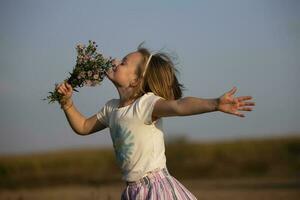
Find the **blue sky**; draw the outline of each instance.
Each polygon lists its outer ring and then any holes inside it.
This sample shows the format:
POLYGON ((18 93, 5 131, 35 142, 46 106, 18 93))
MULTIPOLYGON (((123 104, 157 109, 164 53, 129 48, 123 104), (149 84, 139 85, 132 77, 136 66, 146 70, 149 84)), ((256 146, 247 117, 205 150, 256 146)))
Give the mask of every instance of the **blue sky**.
MULTIPOLYGON (((161 49, 178 56, 179 79, 187 88, 183 95, 204 98, 216 98, 236 85, 238 89, 236 96, 253 95, 256 106, 252 112, 246 112, 246 117, 242 118, 218 112, 184 117, 170 117, 164 119, 165 135, 166 140, 179 134, 186 135, 189 139, 202 141, 290 134, 293 133, 300 134, 300 95, 299 91, 300 81, 298 77, 300 73, 300 2, 295 0, 280 1, 276 0, 196 1, 61 1, 9 0, 0 2, 0 112, 0 154, 27 153, 68 148, 112 146, 108 130, 85 136, 76 135, 71 129, 64 114, 57 103, 51 104, 41 100, 53 89, 55 82, 59 82, 66 78, 74 66, 76 57, 75 45, 80 42, 85 44, 90 39, 95 40, 105 55, 121 58, 130 52, 135 51, 139 43, 145 40, 145 45, 155 52, 161 49)), ((117 91, 107 79, 97 88, 81 88, 79 93, 75 93, 73 99, 76 106, 83 115, 89 117, 98 112, 107 100, 118 97, 117 91)))

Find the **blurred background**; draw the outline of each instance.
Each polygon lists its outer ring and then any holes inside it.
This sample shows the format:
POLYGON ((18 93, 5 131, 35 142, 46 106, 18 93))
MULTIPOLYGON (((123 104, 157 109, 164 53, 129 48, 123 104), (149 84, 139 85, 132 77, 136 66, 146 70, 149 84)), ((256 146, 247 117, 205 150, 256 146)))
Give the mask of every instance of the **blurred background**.
MULTIPOLYGON (((75 66, 76 56, 75 46, 79 43, 87 44, 89 40, 94 40, 98 45, 98 49, 106 55, 121 59, 136 48, 142 41, 152 52, 165 51, 177 57, 178 78, 185 87, 184 96, 193 96, 203 98, 215 98, 230 90, 235 85, 238 89, 235 96, 251 95, 256 103, 253 112, 245 112, 246 117, 242 118, 217 112, 191 116, 164 118, 167 164, 171 173, 182 182, 200 199, 231 199, 235 198, 252 199, 297 199, 300 194, 300 105, 299 82, 300 68, 300 2, 295 0, 187 1, 141 1, 131 0, 125 1, 101 0, 75 1, 1 0, 0 6, 0 87, 0 199, 20 199, 24 198, 49 199, 61 199, 62 193, 65 199, 118 199, 124 185, 120 179, 121 175, 116 163, 108 129, 86 136, 76 135, 72 130, 63 112, 57 103, 49 104, 41 99, 46 97, 54 88, 54 84, 60 82, 66 78, 75 66)), ((84 116, 89 117, 97 113, 110 98, 118 98, 117 90, 106 78, 100 86, 81 88, 73 97, 75 105, 84 116)))

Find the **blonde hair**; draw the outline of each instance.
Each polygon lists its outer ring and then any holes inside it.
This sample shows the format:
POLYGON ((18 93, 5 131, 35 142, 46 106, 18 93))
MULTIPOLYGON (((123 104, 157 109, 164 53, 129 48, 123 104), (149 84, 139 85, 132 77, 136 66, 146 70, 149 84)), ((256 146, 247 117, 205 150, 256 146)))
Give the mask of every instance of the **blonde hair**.
POLYGON ((168 100, 174 100, 178 99, 182 97, 182 90, 184 90, 184 86, 180 83, 178 81, 176 74, 178 71, 175 66, 174 62, 172 61, 171 56, 164 52, 160 52, 153 54, 149 61, 148 66, 145 72, 145 75, 143 76, 146 64, 151 54, 149 50, 141 45, 145 42, 143 42, 137 47, 137 52, 141 53, 142 57, 142 60, 138 67, 136 72, 139 82, 131 98, 134 99, 138 98, 144 94, 148 92, 152 92, 156 95, 160 96, 168 100))

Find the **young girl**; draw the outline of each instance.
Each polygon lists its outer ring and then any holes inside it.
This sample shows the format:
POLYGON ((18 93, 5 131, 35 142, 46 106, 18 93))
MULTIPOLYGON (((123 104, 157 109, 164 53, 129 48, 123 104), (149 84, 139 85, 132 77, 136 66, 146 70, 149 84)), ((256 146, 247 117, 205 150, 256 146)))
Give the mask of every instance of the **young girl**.
POLYGON ((235 87, 218 98, 208 99, 193 97, 186 97, 182 98, 182 91, 183 85, 178 82, 175 72, 178 72, 169 56, 164 53, 151 54, 148 49, 144 48, 139 45, 137 51, 132 52, 125 56, 121 62, 114 59, 115 67, 106 73, 108 78, 115 86, 119 94, 119 99, 111 99, 94 115, 86 119, 75 107, 71 98, 73 90, 71 86, 66 83, 62 83, 57 86, 58 91, 63 95, 63 99, 60 103, 61 107, 64 111, 70 125, 74 132, 80 135, 86 135, 94 133, 109 127, 117 162, 122 172, 122 178, 125 182, 126 186, 121 196, 121 200, 142 200, 175 199, 180 200, 197 199, 192 193, 167 171, 164 140, 164 133, 162 121, 162 117, 195 115, 208 112, 219 111, 241 117, 245 116, 238 110, 247 111, 253 110, 250 106, 254 106, 254 102, 245 102, 253 97, 250 96, 232 97, 237 89, 235 87))

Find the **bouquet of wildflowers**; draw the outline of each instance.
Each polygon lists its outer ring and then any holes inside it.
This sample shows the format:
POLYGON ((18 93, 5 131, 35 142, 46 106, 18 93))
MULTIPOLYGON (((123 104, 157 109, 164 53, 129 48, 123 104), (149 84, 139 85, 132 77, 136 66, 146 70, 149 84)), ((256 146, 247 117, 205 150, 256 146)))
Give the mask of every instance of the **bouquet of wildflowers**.
MULTIPOLYGON (((70 77, 64 80, 65 82, 69 83, 72 87, 74 91, 79 92, 74 88, 86 86, 91 86, 93 87, 99 85, 103 80, 106 74, 104 73, 107 71, 113 66, 111 57, 107 58, 100 53, 96 52, 96 47, 98 47, 94 41, 89 40, 88 46, 81 44, 76 45, 77 54, 77 58, 75 68, 74 66, 73 70, 71 74, 69 71, 70 77)), ((49 100, 48 104, 56 101, 60 102, 62 95, 56 89, 59 83, 55 83, 55 90, 52 92, 48 92, 51 94, 42 100, 49 100)))

